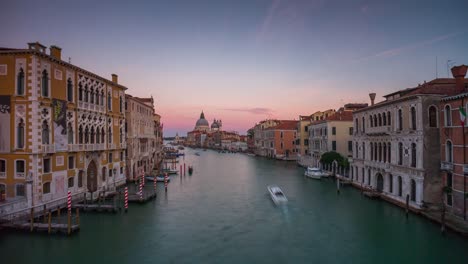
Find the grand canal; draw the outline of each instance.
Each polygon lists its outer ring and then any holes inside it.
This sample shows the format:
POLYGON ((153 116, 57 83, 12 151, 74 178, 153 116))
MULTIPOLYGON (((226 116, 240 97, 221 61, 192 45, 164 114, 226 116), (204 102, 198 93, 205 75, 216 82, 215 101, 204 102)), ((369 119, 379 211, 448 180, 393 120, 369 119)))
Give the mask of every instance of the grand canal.
POLYGON ((350 187, 343 188, 338 196, 335 186, 331 180, 316 181, 302 177, 303 169, 292 163, 270 160, 238 154, 221 154, 214 151, 199 151, 200 156, 193 155, 196 150, 186 149, 187 156, 180 161, 194 165, 195 171, 192 176, 173 176, 167 193, 159 185, 159 196, 155 201, 142 205, 131 205, 128 214, 81 214, 81 231, 72 237, 5 233, 0 236, 0 254, 2 263, 256 263, 465 263, 468 258, 468 240, 450 232, 442 237, 438 226, 416 215, 406 218, 403 210, 383 202, 365 198, 356 190, 350 187), (288 206, 275 207, 268 195, 266 187, 270 184, 278 184, 289 198, 288 206))

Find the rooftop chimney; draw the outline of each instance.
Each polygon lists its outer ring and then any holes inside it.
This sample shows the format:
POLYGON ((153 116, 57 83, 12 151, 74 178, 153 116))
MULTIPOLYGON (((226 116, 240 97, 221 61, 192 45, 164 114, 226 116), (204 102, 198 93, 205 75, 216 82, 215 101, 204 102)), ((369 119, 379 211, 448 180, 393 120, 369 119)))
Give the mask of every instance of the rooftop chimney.
POLYGON ((114 74, 112 74, 112 82, 116 83, 117 85, 118 83, 118 75, 114 74))
POLYGON ((464 65, 459 65, 461 66, 455 66, 451 68, 451 70, 452 74, 456 81, 456 90, 461 92, 465 89, 464 84, 464 78, 467 72, 468 66, 464 65))
POLYGON ((32 50, 36 50, 42 53, 45 53, 46 49, 47 48, 43 45, 36 41, 37 42, 34 42, 28 43, 28 49, 32 50))
POLYGON ((375 101, 376 93, 370 93, 369 95, 371 102, 371 106, 373 106, 375 101))
POLYGON ((61 60, 61 48, 57 46, 53 45, 51 46, 50 47, 50 55, 55 58, 59 60, 61 60))

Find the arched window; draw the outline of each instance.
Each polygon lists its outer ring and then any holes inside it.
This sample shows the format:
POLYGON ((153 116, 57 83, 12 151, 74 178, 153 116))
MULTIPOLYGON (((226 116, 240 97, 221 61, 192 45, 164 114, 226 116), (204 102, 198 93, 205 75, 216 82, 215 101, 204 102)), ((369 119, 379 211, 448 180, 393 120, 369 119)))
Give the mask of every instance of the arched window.
POLYGON ((371 115, 369 119, 370 125, 370 127, 373 127, 373 119, 371 115))
POLYGON ((370 146, 370 160, 374 160, 374 154, 373 156, 374 151, 373 144, 371 141, 370 146))
POLYGON ((49 126, 46 120, 44 120, 42 124, 42 144, 49 144, 49 126))
POLYGON ((83 129, 81 125, 79 127, 79 144, 83 144, 83 129))
POLYGON ((101 91, 100 101, 101 99, 100 104, 102 106, 104 106, 104 91, 101 91))
POLYGON ((398 129, 400 132, 403 128, 403 120, 402 113, 402 109, 398 109, 398 129))
POLYGON ((378 145, 378 161, 381 162, 382 160, 382 145, 380 142, 378 145))
POLYGON ((105 143, 105 132, 104 128, 101 128, 101 143, 105 143))
POLYGON ((19 72, 17 76, 17 95, 24 95, 24 72, 23 68, 20 68, 19 72))
POLYGON ((355 158, 359 158, 358 153, 358 142, 355 142, 355 158))
POLYGON ((94 90, 94 88, 91 88, 90 93, 90 103, 93 104, 94 104, 95 95, 94 90))
POLYGON ((393 193, 393 175, 391 174, 389 174, 389 190, 388 188, 389 193, 393 193))
POLYGON ((379 112, 378 117, 378 125, 379 127, 382 126, 382 116, 379 112))
POLYGON ((428 111, 429 117, 429 127, 437 127, 437 110, 435 106, 430 106, 428 111))
POLYGON ((95 134, 94 127, 91 127, 90 134, 90 144, 94 144, 95 134))
POLYGON ((374 117, 374 126, 377 127, 378 127, 377 115, 374 115, 373 119, 374 117))
POLYGON ((366 151, 365 144, 363 141, 362 146, 362 152, 363 156, 362 154, 364 160, 366 157, 366 151))
POLYGON ((100 144, 101 142, 101 135, 100 130, 98 127, 96 130, 96 144, 100 144))
POLYGON ((111 92, 108 92, 107 101, 108 110, 111 111, 111 102, 112 104, 111 99, 112 99, 111 96, 111 92))
POLYGON ((377 161, 378 159, 378 144, 376 143, 374 143, 374 160, 377 161))
POLYGON ((21 118, 18 123, 17 128, 17 148, 21 149, 24 148, 24 142, 25 128, 25 124, 23 119, 21 118))
POLYGON ((68 78, 67 83, 67 99, 69 102, 73 102, 73 87, 71 78, 68 78))
POLYGON ((85 144, 88 144, 89 142, 89 131, 88 127, 85 127, 84 138, 85 144))
POLYGON ((402 194, 402 177, 400 176, 398 176, 398 196, 400 196, 401 198, 402 194))
POLYGON ((385 111, 382 115, 382 120, 383 126, 386 126, 387 124, 386 114, 385 111))
POLYGON ((391 163, 391 143, 390 142, 386 145, 388 145, 387 149, 388 153, 388 162, 391 163))
POLYGON ((72 123, 68 123, 67 132, 68 140, 68 144, 73 144, 74 142, 74 135, 73 130, 72 123))
POLYGON ((79 101, 83 101, 83 89, 81 81, 79 84, 79 101))
POLYGON ((451 107, 448 105, 446 105, 444 109, 445 121, 445 126, 448 127, 452 126, 452 122, 451 107))
POLYGON ((123 107, 123 103, 122 96, 120 96, 119 99, 119 107, 120 113, 122 113, 123 107))
POLYGON ((412 143, 411 146, 411 167, 416 167, 417 160, 416 159, 416 143, 412 143))
POLYGON ((86 102, 86 104, 89 100, 89 92, 88 88, 89 89, 87 84, 85 85, 84 94, 84 102, 86 102))
POLYGON ((411 201, 415 202, 416 200, 416 183, 414 179, 411 179, 410 184, 411 189, 410 196, 411 201))
POLYGON ((387 162, 387 144, 385 143, 383 143, 383 152, 382 150, 383 154, 383 162, 387 162))
POLYGON ((415 107, 411 107, 410 111, 411 115, 411 128, 412 130, 416 130, 416 111, 415 107))
POLYGON ((48 74, 47 70, 43 70, 42 74, 42 78, 41 81, 42 87, 41 92, 42 90, 42 96, 45 97, 49 97, 49 91, 48 80, 49 82, 48 74))
POLYGON ((391 113, 392 112, 388 111, 387 116, 387 122, 388 126, 391 126, 391 113))
POLYGON ((359 132, 359 121, 357 117, 355 120, 355 131, 358 132, 359 132))
POLYGON ((122 128, 120 128, 120 132, 119 130, 120 134, 119 135, 120 137, 120 143, 123 143, 123 137, 122 128))
POLYGON ((370 187, 371 183, 371 171, 372 170, 368 169, 367 179, 367 183, 370 187))
POLYGON ((398 144, 398 165, 402 165, 403 159, 403 145, 400 141, 398 144))
POLYGON ((446 157, 446 161, 452 163, 453 161, 453 148, 452 143, 449 139, 448 141, 447 139, 446 144, 445 150, 446 154, 445 152, 446 157))
POLYGON ((365 133, 365 117, 362 117, 362 132, 365 133))
POLYGON ((110 126, 108 129, 108 143, 111 144, 112 142, 112 130, 110 126))

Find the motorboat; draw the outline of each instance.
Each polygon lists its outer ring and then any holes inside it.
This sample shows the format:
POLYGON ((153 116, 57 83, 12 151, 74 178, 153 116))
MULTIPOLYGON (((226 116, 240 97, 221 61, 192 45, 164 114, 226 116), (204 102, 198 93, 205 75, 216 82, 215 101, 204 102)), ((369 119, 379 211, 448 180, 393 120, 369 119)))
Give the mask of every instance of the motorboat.
MULTIPOLYGON (((164 182, 164 176, 160 175, 161 176, 157 176, 156 179, 157 182, 164 182)), ((154 182, 154 177, 152 176, 146 176, 145 178, 147 179, 145 180, 152 181, 154 182)), ((169 182, 170 181, 170 177, 167 177, 167 181, 169 182)))
POLYGON ((318 168, 314 167, 307 167, 307 169, 304 174, 307 177, 314 179, 321 179, 323 177, 328 177, 328 173, 327 175, 325 172, 318 168))
POLYGON ((163 174, 166 173, 170 175, 173 174, 178 174, 178 170, 176 169, 163 169, 162 172, 163 174))
POLYGON ((288 200, 282 191, 278 186, 274 185, 271 185, 267 187, 273 201, 276 205, 284 203, 286 203, 288 200))

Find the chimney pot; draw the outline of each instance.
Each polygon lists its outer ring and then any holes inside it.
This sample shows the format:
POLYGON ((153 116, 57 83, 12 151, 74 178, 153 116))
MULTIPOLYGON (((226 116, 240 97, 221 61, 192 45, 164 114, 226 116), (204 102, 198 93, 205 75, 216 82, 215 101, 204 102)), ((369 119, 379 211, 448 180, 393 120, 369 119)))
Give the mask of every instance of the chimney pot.
POLYGON ((50 56, 51 56, 59 60, 61 60, 61 48, 57 46, 53 45, 51 46, 50 47, 50 56))
POLYGON ((377 93, 369 93, 369 95, 371 102, 371 106, 374 105, 376 94, 377 93))
POLYGON ((112 82, 116 83, 117 85, 118 83, 118 75, 114 74, 112 74, 112 82))
POLYGON ((464 84, 464 78, 467 72, 468 66, 464 65, 459 65, 461 66, 455 66, 451 68, 451 70, 452 74, 456 81, 456 89, 461 92, 465 89, 464 84))

